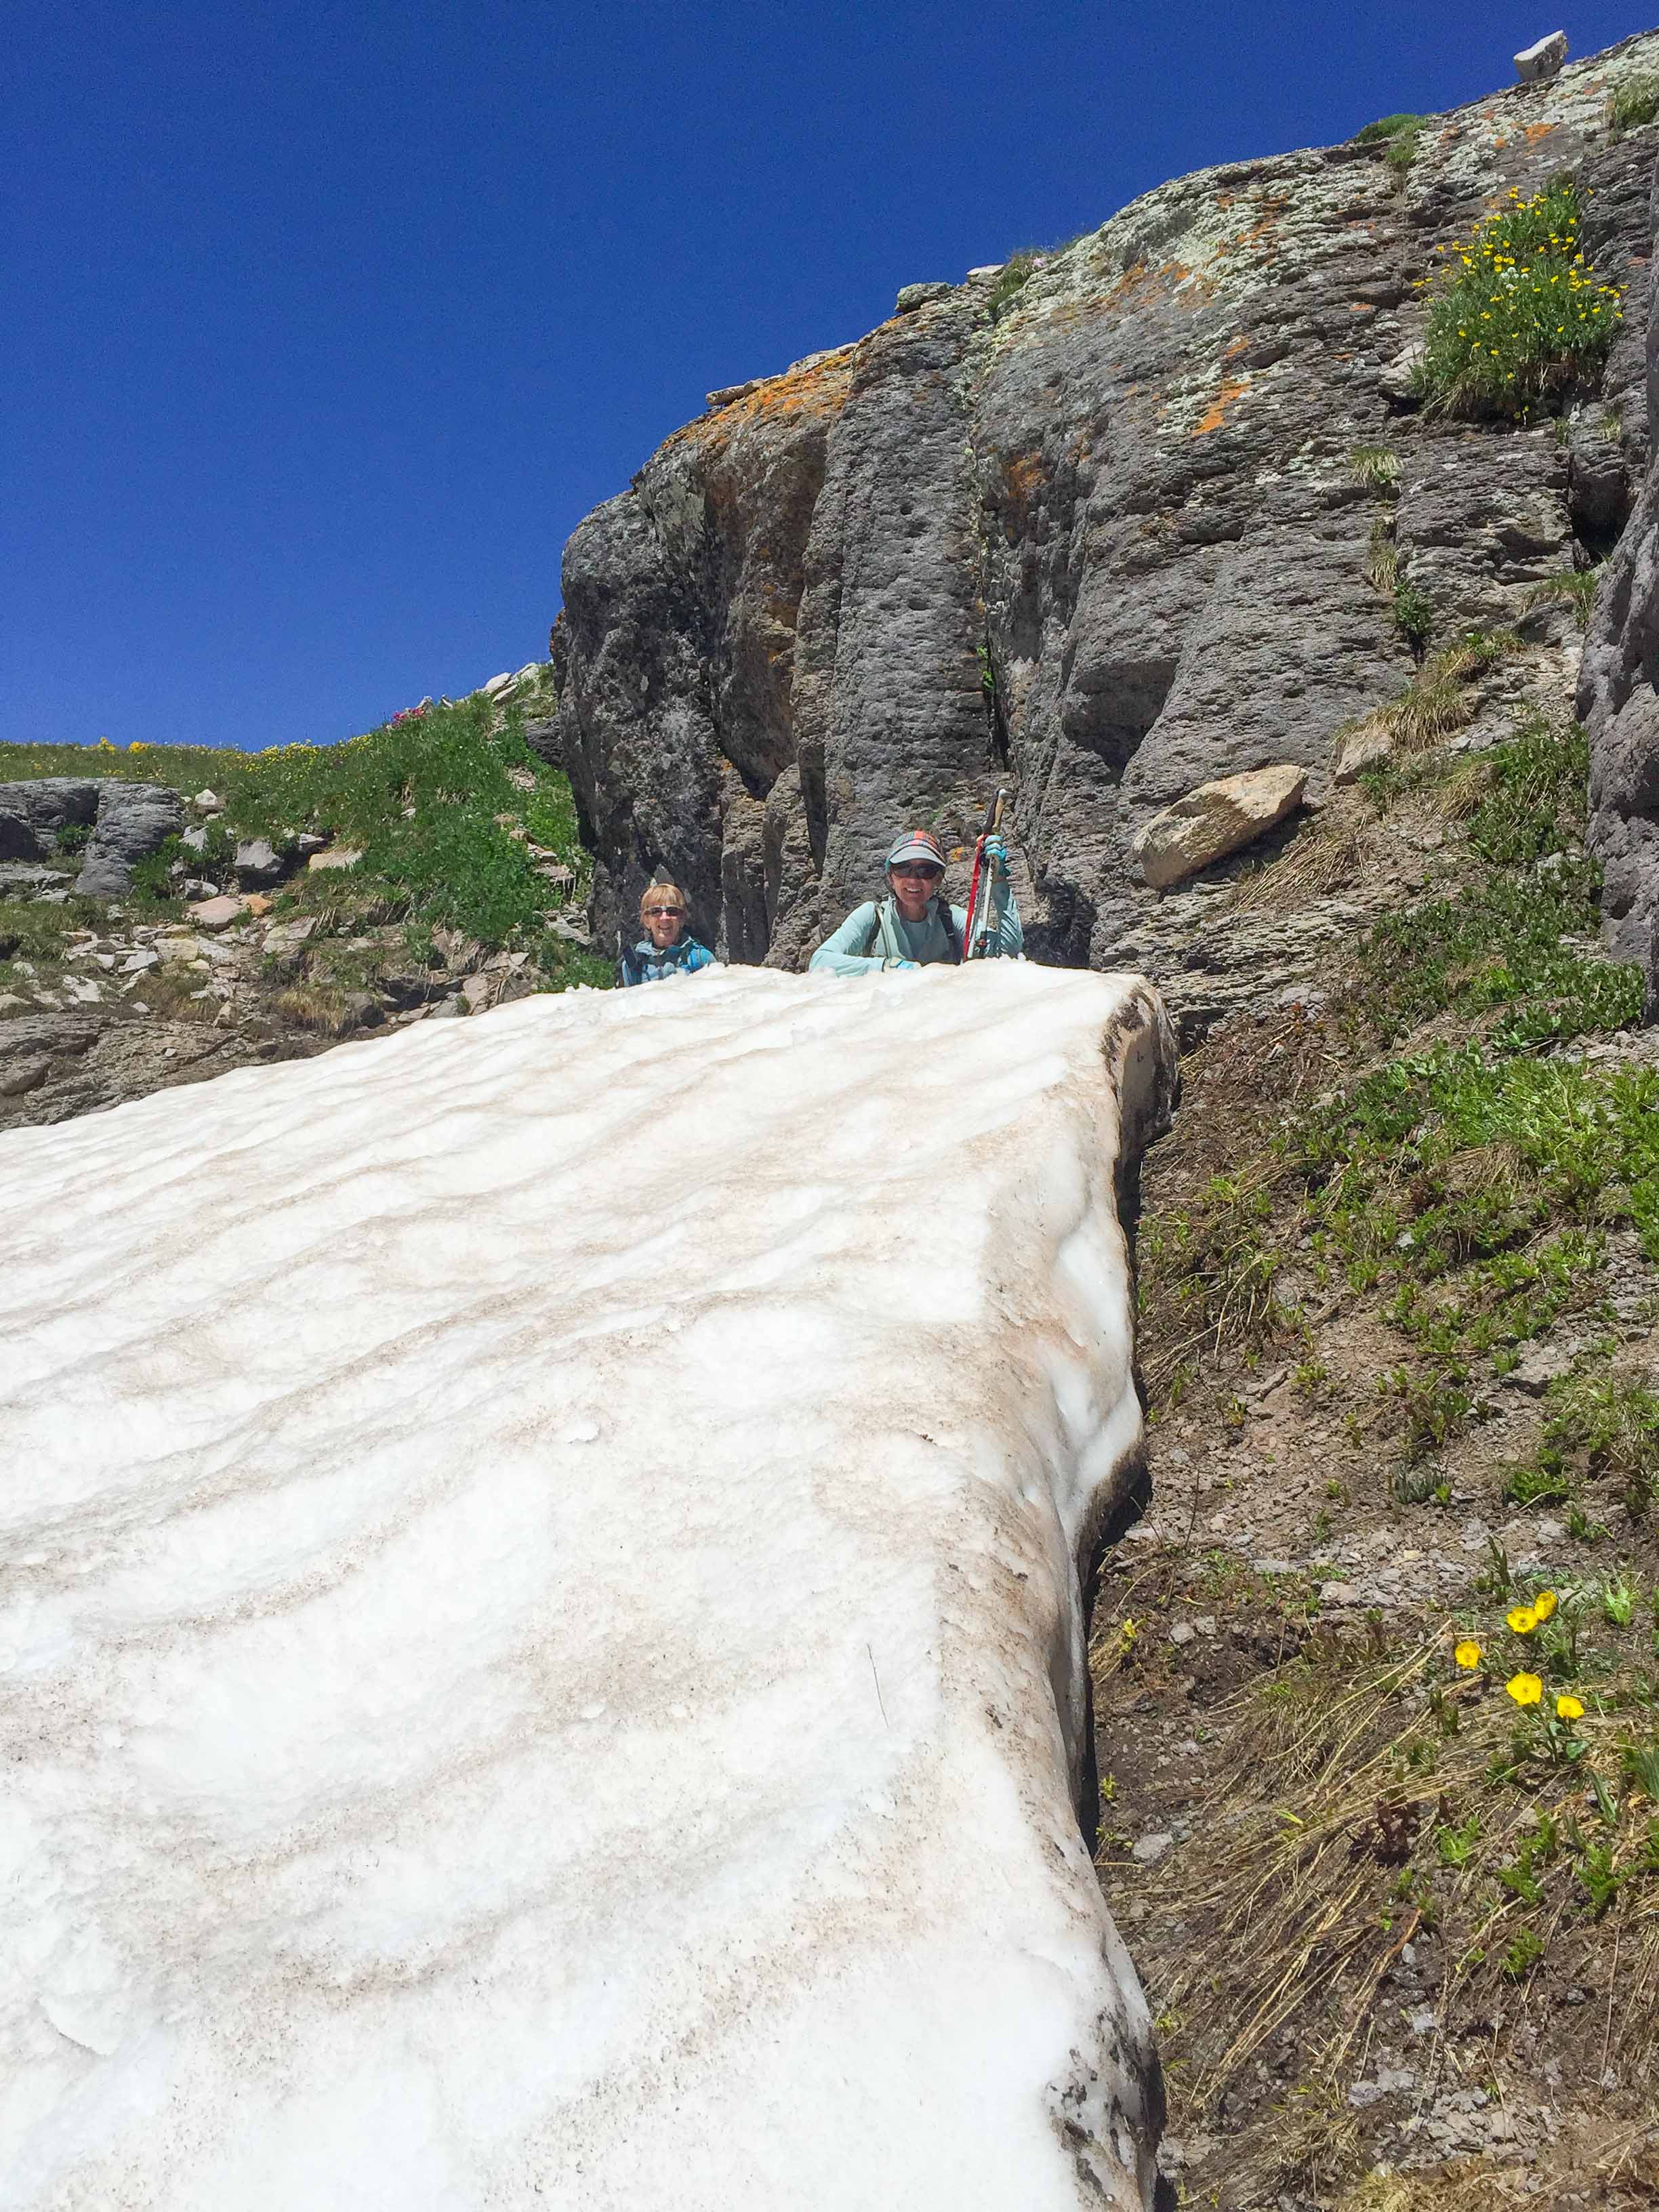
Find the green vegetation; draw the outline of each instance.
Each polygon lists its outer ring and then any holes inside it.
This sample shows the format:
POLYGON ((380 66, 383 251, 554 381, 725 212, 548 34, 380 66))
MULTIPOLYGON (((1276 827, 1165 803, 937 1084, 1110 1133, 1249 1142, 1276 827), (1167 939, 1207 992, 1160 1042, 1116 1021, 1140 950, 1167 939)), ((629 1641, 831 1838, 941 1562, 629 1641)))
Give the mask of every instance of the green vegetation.
MULTIPOLYGON (((1498 661, 1521 648, 1521 641, 1512 630, 1472 632, 1425 659, 1407 688, 1360 721, 1346 725, 1336 732, 1336 743, 1362 732, 1377 732, 1388 738, 1391 754, 1404 760, 1425 752, 1474 720, 1475 703, 1469 685, 1498 661)), ((1378 804, 1394 788, 1386 781, 1375 790, 1378 804)))
MULTIPOLYGON (((1449 1499, 1436 1463, 1455 1437, 1486 1416, 1488 1379, 1564 1315, 1596 1311, 1607 1230, 1627 1224, 1659 1260, 1659 1073, 1541 1054, 1640 1018, 1641 974, 1594 956, 1598 875, 1580 848, 1588 762, 1584 733, 1528 720, 1509 742, 1474 763, 1422 757, 1378 778, 1379 805, 1406 789, 1433 797, 1465 823, 1472 877, 1456 893, 1381 920, 1356 952, 1344 995, 1331 1007, 1352 1054, 1372 1064, 1318 1100, 1301 1100, 1267 1149, 1200 1188, 1194 1203, 1148 1217, 1143 1227, 1143 1297, 1158 1315, 1149 1331, 1166 1381, 1205 1349, 1308 1339, 1302 1299, 1281 1286, 1291 1261, 1322 1301, 1334 1291, 1370 1297, 1405 1355, 1381 1375, 1368 1426, 1398 1450, 1395 1497, 1407 1505, 1449 1499)), ((1644 1499, 1659 1475, 1659 1430, 1651 1401, 1601 1376, 1562 1389, 1540 1460, 1508 1474, 1509 1495, 1521 1504, 1573 1498, 1581 1468, 1644 1499)), ((1467 717, 1461 686, 1516 642, 1482 636, 1438 654, 1385 715, 1426 744, 1467 717)))
POLYGON ((1600 568, 1565 571, 1536 586, 1527 594, 1525 605, 1528 611, 1551 605, 1567 605, 1581 630, 1588 628, 1601 575, 1600 568))
POLYGON ((1582 253, 1580 204, 1575 185, 1563 181, 1525 201, 1512 192, 1510 205, 1448 248, 1432 289, 1417 390, 1431 407, 1452 415, 1524 419, 1553 407, 1601 366, 1623 312, 1620 288, 1600 283, 1582 253))
POLYGON ((1392 495, 1397 487, 1400 470, 1399 456, 1392 448, 1379 445, 1360 445, 1352 448, 1349 454, 1349 465, 1355 479, 1368 490, 1385 496, 1392 495))
POLYGON ((1408 582, 1399 579, 1396 574, 1393 599, 1395 625, 1414 650, 1420 652, 1425 646, 1432 627, 1432 608, 1425 595, 1408 582))
POLYGON ((1031 246, 1016 250, 1007 257, 991 289, 987 304, 994 321, 1001 319, 1036 270, 1093 234, 1084 231, 1049 246, 1031 246))
MULTIPOLYGON (((1626 1505, 1638 1516, 1648 1511, 1659 1480, 1659 1395, 1626 1377, 1594 1370, 1564 1377, 1550 1387, 1548 1413, 1537 1462, 1538 1477, 1566 1482, 1569 1461, 1578 1460, 1589 1479, 1612 1479, 1620 1486, 1626 1505)), ((1625 1626, 1631 1617, 1628 1594, 1622 1583, 1608 1584, 1602 1601, 1608 1619, 1617 1621, 1622 1607, 1625 1626)), ((1659 1257, 1659 1233, 1645 1236, 1650 1253, 1659 1257)), ((1650 1191, 1650 1201, 1659 1205, 1659 1182, 1650 1191)), ((1649 1111, 1659 1118, 1658 1089, 1649 1111)))
MULTIPOLYGON (((87 772, 171 782, 189 793, 209 784, 225 804, 199 851, 173 840, 138 872, 137 898, 166 902, 179 864, 210 875, 239 839, 266 838, 282 853, 307 832, 360 852, 350 869, 296 876, 277 902, 279 912, 313 912, 329 925, 402 922, 418 941, 436 928, 457 929, 485 947, 526 951, 550 986, 608 981, 609 964, 584 953, 547 927, 555 896, 529 848, 533 842, 569 871, 578 896, 586 870, 568 783, 529 750, 518 706, 500 720, 491 702, 480 696, 406 714, 341 745, 290 744, 253 755, 200 748, 0 746, 0 777, 87 772)), ((49 910, 61 937, 63 908, 49 910)))
POLYGON ((1619 86, 1608 100, 1606 113, 1607 126, 1615 138, 1653 122, 1659 115, 1659 76, 1644 73, 1631 75, 1619 86))
POLYGON ((1401 112, 1378 119, 1363 127, 1356 135, 1355 143, 1364 145, 1382 144, 1385 149, 1385 160, 1401 184, 1415 161, 1426 118, 1416 114, 1401 112))

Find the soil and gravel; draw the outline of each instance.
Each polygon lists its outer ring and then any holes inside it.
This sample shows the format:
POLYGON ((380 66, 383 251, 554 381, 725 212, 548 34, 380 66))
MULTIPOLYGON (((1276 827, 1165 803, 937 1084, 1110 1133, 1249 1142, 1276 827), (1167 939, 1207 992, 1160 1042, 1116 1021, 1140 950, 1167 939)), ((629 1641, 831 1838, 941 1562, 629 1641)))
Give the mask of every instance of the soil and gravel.
MULTIPOLYGON (((1572 933, 1579 894, 1549 905, 1579 860, 1572 657, 1545 649, 1506 653, 1479 681, 1474 763, 1464 735, 1370 780, 1309 839, 1343 849, 1347 880, 1315 897, 1348 896, 1397 919, 1311 962, 1303 981, 1217 1027, 1183 1064, 1183 1100, 1173 1133, 1146 1161, 1141 1227, 1142 1352, 1149 1395, 1152 1505, 1104 1564, 1092 1641, 1101 1800, 1098 1864, 1109 1898, 1149 1990, 1171 2106, 1164 2167, 1180 2203, 1273 2212, 1455 2212, 1531 2201, 1555 2206, 1650 2205, 1659 2196, 1659 1031, 1639 1027, 1640 982, 1572 933), (1460 920, 1511 895, 1560 916, 1531 968, 1500 930, 1482 950, 1460 920), (1518 800, 1504 765, 1560 757, 1554 790, 1518 800), (1524 1091, 1531 1119, 1498 1134, 1458 1116, 1524 1091), (1571 1162, 1574 1129, 1613 1148, 1571 1162)), ((1243 895, 1301 904, 1295 843, 1243 895)), ((1577 927, 1594 932, 1594 876, 1583 877, 1577 927)))

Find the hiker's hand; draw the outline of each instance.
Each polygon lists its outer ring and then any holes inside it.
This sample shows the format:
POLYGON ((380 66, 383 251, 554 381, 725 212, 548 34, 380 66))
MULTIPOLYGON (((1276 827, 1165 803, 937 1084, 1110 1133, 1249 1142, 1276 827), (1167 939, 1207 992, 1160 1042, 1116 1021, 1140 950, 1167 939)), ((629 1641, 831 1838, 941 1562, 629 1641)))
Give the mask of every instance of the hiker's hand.
POLYGON ((1005 841, 1000 834, 993 834, 986 839, 984 852, 986 860, 1000 870, 1006 871, 1007 866, 1007 853, 1005 841))
POLYGON ((915 969, 919 964, 913 960, 902 958, 890 961, 885 963, 889 968, 901 969, 915 969))

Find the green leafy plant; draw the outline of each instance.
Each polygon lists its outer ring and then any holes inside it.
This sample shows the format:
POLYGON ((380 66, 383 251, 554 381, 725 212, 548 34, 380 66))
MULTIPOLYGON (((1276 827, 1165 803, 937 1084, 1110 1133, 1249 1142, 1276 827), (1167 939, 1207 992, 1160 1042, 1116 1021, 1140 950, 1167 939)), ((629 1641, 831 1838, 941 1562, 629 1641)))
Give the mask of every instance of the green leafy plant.
POLYGON ((1384 158, 1401 184, 1415 160, 1425 118, 1414 113, 1403 112, 1382 118, 1364 126, 1356 135, 1355 143, 1363 145, 1381 145, 1385 149, 1384 158))
POLYGON ((1614 1867, 1613 1845, 1607 1844, 1587 1845, 1575 1870, 1577 1881, 1583 1891, 1592 1916, 1599 1918, 1613 1901, 1621 1886, 1622 1877, 1614 1867))
POLYGON ((1534 1929, 1523 1926, 1518 1931, 1501 1957, 1499 1972, 1510 1980, 1521 1980, 1545 1954, 1544 1940, 1534 1929))
MULTIPOLYGON (((1601 1371, 1565 1376, 1552 1385, 1540 1456, 1583 1451, 1592 1477, 1608 1476, 1624 1485, 1626 1504, 1638 1514, 1646 1511, 1659 1480, 1659 1396, 1630 1379, 1601 1371)), ((1636 1133, 1647 1139, 1639 1157, 1632 1161, 1638 1188, 1644 1197, 1644 1242, 1659 1256, 1659 1083, 1641 1089, 1639 1107, 1632 1096, 1631 1106, 1646 1118, 1648 1127, 1636 1133)))
POLYGON ((1616 88, 1607 104, 1606 117, 1608 127, 1615 139, 1653 122, 1659 114, 1659 77, 1645 72, 1627 76, 1616 88))
POLYGON ((1435 1845, 1442 1863, 1449 1868, 1460 1869, 1468 1864, 1478 1848, 1481 1834, 1481 1824, 1479 1812, 1471 1812, 1461 1825, 1441 1824, 1434 1832, 1435 1845))
POLYGON ((1620 1572, 1604 1583, 1600 1595, 1604 1617, 1610 1625, 1622 1628, 1628 1626, 1632 1620, 1637 1594, 1636 1587, 1620 1572))
POLYGON ((1559 182, 1525 201, 1512 192, 1510 204, 1449 247, 1431 292, 1416 389, 1431 409, 1467 416, 1498 416, 1522 420, 1552 404, 1601 365, 1622 315, 1622 292, 1599 282, 1582 252, 1579 197, 1571 182, 1559 182))
POLYGON ((1425 645, 1431 630, 1433 619, 1432 607, 1425 594, 1408 582, 1397 580, 1393 592, 1395 619, 1399 631, 1414 648, 1419 650, 1425 645))

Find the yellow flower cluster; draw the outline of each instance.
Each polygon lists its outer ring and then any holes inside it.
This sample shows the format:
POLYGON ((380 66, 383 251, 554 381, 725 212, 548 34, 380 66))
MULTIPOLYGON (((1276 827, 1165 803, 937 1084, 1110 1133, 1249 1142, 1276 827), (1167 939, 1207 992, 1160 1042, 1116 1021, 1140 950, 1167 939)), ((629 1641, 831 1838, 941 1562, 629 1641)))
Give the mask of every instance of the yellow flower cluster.
POLYGON ((1526 1635, 1551 1617, 1557 1607, 1558 1598, 1553 1590, 1545 1589, 1538 1594, 1530 1605, 1518 1605, 1510 1609, 1505 1617, 1507 1625, 1516 1634, 1526 1635))
POLYGON ((1566 185, 1526 198, 1512 189, 1509 204, 1483 221, 1469 235, 1436 247, 1442 260, 1426 336, 1424 380, 1431 392, 1461 403, 1461 411, 1522 412, 1583 363, 1600 358, 1622 313, 1622 290, 1598 281, 1583 251, 1576 193, 1566 185))

